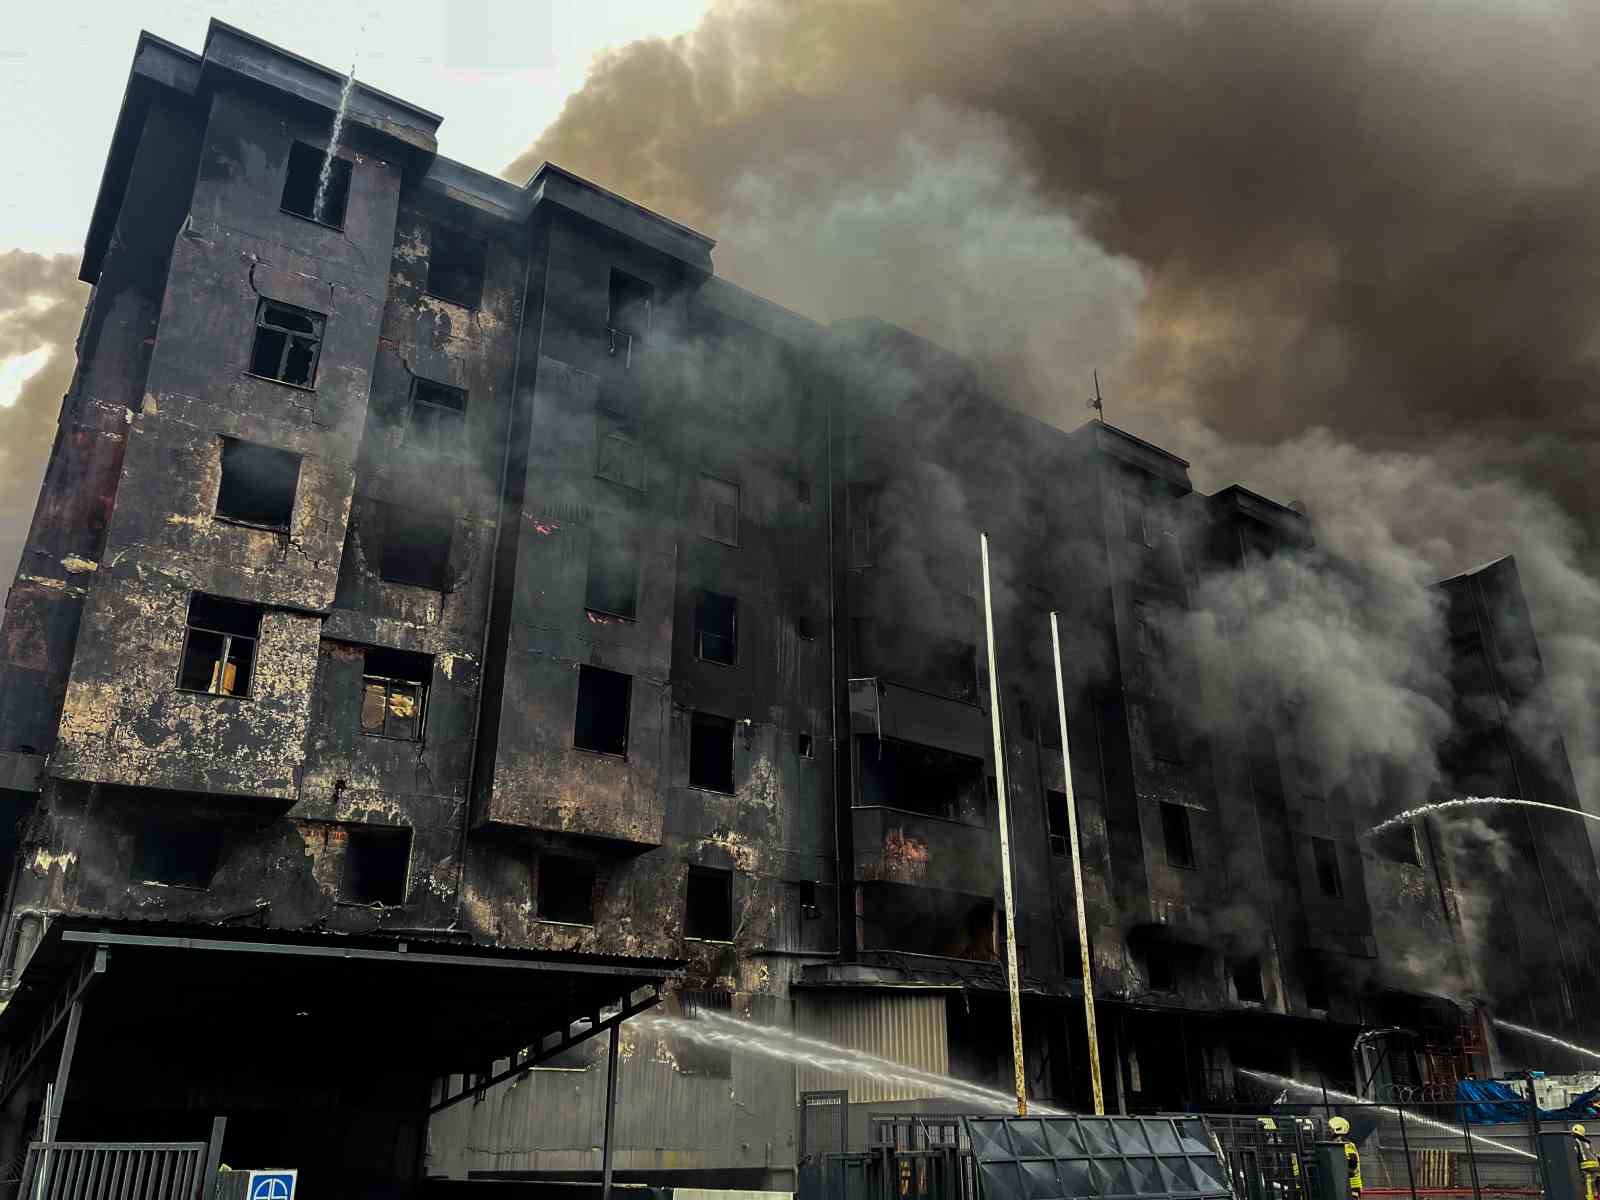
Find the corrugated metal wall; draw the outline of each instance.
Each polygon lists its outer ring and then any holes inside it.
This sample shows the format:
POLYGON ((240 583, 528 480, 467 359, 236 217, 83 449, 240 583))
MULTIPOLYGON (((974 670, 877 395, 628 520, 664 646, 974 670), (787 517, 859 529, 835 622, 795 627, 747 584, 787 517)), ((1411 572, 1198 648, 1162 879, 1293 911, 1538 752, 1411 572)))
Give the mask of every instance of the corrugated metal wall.
MULTIPOLYGON (((868 1052, 918 1069, 944 1075, 950 1071, 944 994, 863 994, 797 991, 794 995, 796 1032, 844 1047, 868 1052)), ((927 1097, 929 1092, 875 1079, 819 1070, 801 1065, 796 1072, 798 1091, 848 1090, 850 1103, 917 1099, 927 1097)))

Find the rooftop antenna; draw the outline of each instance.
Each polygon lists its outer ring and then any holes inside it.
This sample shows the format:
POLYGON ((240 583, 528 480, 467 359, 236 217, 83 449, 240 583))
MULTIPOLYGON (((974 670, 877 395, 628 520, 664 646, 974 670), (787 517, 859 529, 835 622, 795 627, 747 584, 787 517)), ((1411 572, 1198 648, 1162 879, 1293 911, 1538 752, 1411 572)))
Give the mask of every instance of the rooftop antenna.
POLYGON ((1087 407, 1096 411, 1098 420, 1105 422, 1103 401, 1098 380, 1098 373, 1096 369, 1093 374, 1095 389, 1094 395, 1087 403, 1087 407))

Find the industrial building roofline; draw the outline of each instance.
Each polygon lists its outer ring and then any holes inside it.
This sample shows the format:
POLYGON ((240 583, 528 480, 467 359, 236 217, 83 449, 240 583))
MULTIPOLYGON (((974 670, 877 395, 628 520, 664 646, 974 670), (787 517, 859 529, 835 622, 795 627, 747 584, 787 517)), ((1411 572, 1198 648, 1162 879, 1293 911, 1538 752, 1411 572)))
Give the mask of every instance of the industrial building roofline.
MULTIPOLYGON (((347 105, 346 121, 386 140, 426 191, 510 224, 524 224, 547 202, 610 227, 708 274, 715 240, 548 162, 543 164, 525 184, 517 185, 437 154, 437 135, 443 117, 356 80, 347 105)), ((337 111, 346 76, 218 20, 210 21, 202 54, 190 51, 147 32, 140 33, 85 244, 79 279, 94 284, 112 237, 151 99, 164 91, 176 97, 201 99, 224 78, 269 90, 296 103, 316 105, 330 114, 337 111)))

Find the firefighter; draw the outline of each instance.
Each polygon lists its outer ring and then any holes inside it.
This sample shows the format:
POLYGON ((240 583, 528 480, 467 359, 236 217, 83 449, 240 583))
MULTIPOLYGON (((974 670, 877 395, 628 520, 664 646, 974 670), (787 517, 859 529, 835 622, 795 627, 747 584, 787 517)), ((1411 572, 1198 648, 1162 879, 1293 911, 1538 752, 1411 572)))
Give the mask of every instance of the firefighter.
POLYGON ((1597 1178, 1600 1178, 1600 1162, 1587 1136, 1585 1125, 1575 1123, 1570 1130, 1574 1138, 1584 1180, 1585 1200, 1597 1200, 1597 1178))
POLYGON ((1328 1131, 1333 1139, 1342 1143, 1347 1164, 1349 1197, 1353 1200, 1360 1200, 1363 1185, 1359 1151, 1349 1136, 1350 1125, 1347 1119, 1341 1116, 1335 1116, 1328 1120, 1328 1131))

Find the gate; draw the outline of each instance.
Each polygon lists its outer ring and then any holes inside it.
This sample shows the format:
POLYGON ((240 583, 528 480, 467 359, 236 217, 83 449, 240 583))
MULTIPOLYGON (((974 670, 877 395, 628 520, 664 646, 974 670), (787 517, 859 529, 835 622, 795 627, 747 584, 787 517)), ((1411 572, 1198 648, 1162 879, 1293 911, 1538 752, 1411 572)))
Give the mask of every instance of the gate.
POLYGON ((844 1153, 847 1148, 848 1126, 848 1091, 809 1091, 800 1093, 798 1150, 799 1158, 844 1153))
POLYGON ((120 1143, 84 1142, 34 1142, 29 1145, 15 1200, 214 1200, 225 1118, 214 1118, 210 1142, 120 1143))

